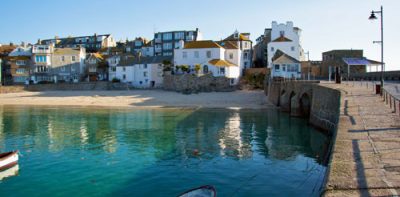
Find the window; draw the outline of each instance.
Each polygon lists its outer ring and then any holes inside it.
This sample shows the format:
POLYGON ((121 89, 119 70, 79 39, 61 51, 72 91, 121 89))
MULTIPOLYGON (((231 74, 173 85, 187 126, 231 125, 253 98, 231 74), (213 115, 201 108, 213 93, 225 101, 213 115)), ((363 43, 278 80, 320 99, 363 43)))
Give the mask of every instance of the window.
POLYGON ((244 54, 244 59, 248 59, 248 53, 246 51, 244 54))
POLYGON ((73 63, 74 62, 76 61, 76 56, 72 56, 71 58, 73 63))
POLYGON ((65 72, 63 71, 65 71, 65 67, 63 67, 65 66, 61 67, 61 71, 65 72))
POLYGON ((177 40, 183 40, 185 35, 184 36, 184 32, 176 32, 174 36, 175 36, 174 39, 177 40))
POLYGON ((163 43, 163 50, 171 50, 172 48, 172 43, 163 43))
POLYGON ((206 54, 207 58, 211 58, 211 51, 206 51, 206 54))
POLYGON ((25 74, 25 69, 21 68, 19 68, 16 70, 16 74, 25 74))
POLYGON ((248 64, 248 62, 244 62, 244 67, 247 68, 248 64))
POLYGON ((220 69, 220 74, 225 74, 225 68, 223 67, 221 68, 220 69))
POLYGON ((47 56, 42 56, 38 55, 40 56, 35 56, 35 61, 38 62, 43 62, 41 63, 47 62, 47 56))
POLYGON ((187 52, 182 52, 182 56, 184 60, 185 59, 187 58, 187 52))
POLYGON ((233 53, 229 53, 229 59, 233 59, 233 53))
POLYGON ((194 56, 195 58, 199 58, 199 51, 194 51, 194 56))
POLYGON ((17 60, 16 63, 16 65, 21 66, 21 65, 25 65, 25 61, 23 60, 17 60))
POLYGON ((271 51, 273 52, 274 51, 274 47, 271 47, 271 51))
POLYGON ((61 61, 65 62, 63 61, 65 61, 65 57, 63 56, 61 57, 61 61))
POLYGON ((142 42, 140 41, 135 41, 135 46, 138 47, 142 46, 142 42))
POLYGON ((172 40, 172 33, 164 33, 163 36, 163 40, 172 40))
MULTIPOLYGON (((286 65, 285 64, 282 65, 282 71, 286 71, 286 65)), ((288 70, 289 70, 289 67, 288 67, 288 70)), ((289 66, 289 65, 288 65, 289 66)))
POLYGON ((295 49, 295 47, 293 45, 291 48, 291 51, 294 51, 295 49))
POLYGON ((280 31, 280 36, 283 37, 285 36, 285 31, 280 31))
POLYGON ((143 68, 146 69, 147 69, 147 64, 144 64, 143 68))
POLYGON ((146 77, 147 77, 147 72, 143 72, 143 76, 146 77))
POLYGON ((123 68, 123 72, 127 71, 126 70, 125 65, 123 68))
POLYGON ((123 74, 123 80, 126 80, 126 76, 127 75, 123 74))
POLYGON ((205 65, 203 67, 203 72, 204 74, 208 73, 208 67, 209 66, 205 65))
POLYGON ((244 48, 248 48, 248 42, 244 42, 244 48))
POLYGON ((275 64, 275 70, 279 71, 280 67, 279 69, 280 65, 279 64, 275 64))

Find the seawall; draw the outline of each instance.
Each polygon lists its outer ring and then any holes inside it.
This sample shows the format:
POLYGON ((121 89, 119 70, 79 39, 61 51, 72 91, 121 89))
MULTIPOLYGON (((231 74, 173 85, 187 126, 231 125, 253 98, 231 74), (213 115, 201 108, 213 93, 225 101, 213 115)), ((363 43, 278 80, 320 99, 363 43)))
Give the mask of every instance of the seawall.
POLYGON ((289 113, 294 116, 307 118, 310 124, 331 134, 336 130, 339 121, 341 92, 338 90, 320 84, 319 81, 287 81, 283 82, 272 82, 268 87, 267 93, 269 102, 281 108, 281 110, 289 113))

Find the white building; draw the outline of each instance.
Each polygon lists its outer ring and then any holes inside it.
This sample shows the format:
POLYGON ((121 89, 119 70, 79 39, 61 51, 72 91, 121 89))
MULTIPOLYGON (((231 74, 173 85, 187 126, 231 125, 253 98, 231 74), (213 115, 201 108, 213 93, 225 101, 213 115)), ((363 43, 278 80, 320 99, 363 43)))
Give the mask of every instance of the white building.
POLYGON ((174 50, 174 66, 178 75, 179 73, 179 68, 183 66, 189 68, 189 72, 194 73, 196 66, 200 66, 199 74, 206 74, 211 72, 213 76, 223 76, 231 79, 231 84, 233 85, 238 83, 240 75, 241 54, 241 50, 232 42, 228 41, 220 42, 220 45, 216 42, 208 40, 203 41, 198 41, 186 42, 180 41, 180 44, 178 48, 174 50))
POLYGON ((304 52, 301 46, 300 37, 301 39, 301 29, 297 28, 298 27, 293 27, 293 22, 288 22, 285 24, 279 24, 273 20, 271 31, 271 42, 268 43, 268 67, 271 68, 272 77, 286 77, 288 76, 296 78, 301 78, 301 67, 298 63, 298 68, 291 70, 291 73, 285 73, 288 71, 283 71, 283 69, 275 70, 279 67, 274 65, 273 60, 275 54, 278 50, 282 52, 288 56, 293 58, 299 61, 304 61, 304 52), (293 75, 294 72, 297 72, 297 74, 293 75))
POLYGON ((109 68, 108 69, 109 81, 112 81, 115 77, 116 79, 116 70, 121 58, 121 56, 119 55, 115 55, 113 56, 112 56, 108 58, 107 59, 108 64, 109 68))
POLYGON ((216 43, 223 45, 224 49, 223 43, 228 41, 232 43, 236 48, 240 50, 240 61, 236 63, 238 64, 242 73, 245 69, 253 67, 252 66, 252 52, 253 54, 252 46, 252 42, 250 39, 250 33, 240 33, 236 30, 233 34, 226 38, 222 41, 216 43))
POLYGON ((172 57, 163 56, 145 57, 138 57, 134 58, 133 56, 122 56, 119 63, 116 69, 116 78, 121 80, 121 82, 130 84, 132 86, 138 88, 158 88, 162 87, 163 83, 163 67, 164 69, 163 61, 167 60, 171 61, 172 57))

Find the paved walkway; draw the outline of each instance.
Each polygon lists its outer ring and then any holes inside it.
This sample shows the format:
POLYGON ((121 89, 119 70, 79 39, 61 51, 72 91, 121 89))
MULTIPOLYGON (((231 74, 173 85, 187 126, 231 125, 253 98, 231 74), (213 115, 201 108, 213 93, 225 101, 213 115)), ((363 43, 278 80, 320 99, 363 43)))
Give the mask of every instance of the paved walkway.
POLYGON ((343 91, 341 108, 340 121, 334 147, 332 151, 332 159, 328 173, 325 196, 395 196, 400 195, 400 118, 398 109, 396 114, 385 104, 380 96, 374 94, 371 88, 368 89, 364 86, 322 84, 329 87, 337 88, 343 91))

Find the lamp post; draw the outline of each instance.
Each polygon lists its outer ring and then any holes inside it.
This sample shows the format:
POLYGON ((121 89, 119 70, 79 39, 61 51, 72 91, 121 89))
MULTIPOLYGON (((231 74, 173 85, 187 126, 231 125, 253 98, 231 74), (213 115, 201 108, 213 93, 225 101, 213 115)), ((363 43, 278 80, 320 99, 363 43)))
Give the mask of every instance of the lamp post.
POLYGON ((378 18, 374 15, 376 14, 380 14, 381 18, 381 40, 379 41, 375 41, 372 43, 380 43, 381 45, 381 95, 382 93, 382 89, 384 85, 384 59, 383 52, 384 48, 383 35, 383 6, 381 6, 380 9, 380 11, 371 11, 371 16, 370 14, 369 20, 374 20, 378 18))

